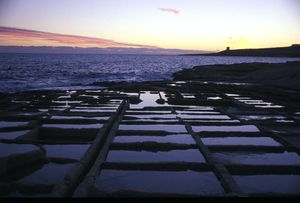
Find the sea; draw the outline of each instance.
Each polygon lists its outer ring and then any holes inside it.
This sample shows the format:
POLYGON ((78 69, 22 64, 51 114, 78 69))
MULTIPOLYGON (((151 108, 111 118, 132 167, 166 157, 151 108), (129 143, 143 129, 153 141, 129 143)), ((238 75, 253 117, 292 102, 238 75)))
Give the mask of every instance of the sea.
POLYGON ((108 55, 86 54, 0 54, 0 92, 15 92, 31 90, 54 89, 78 89, 96 87, 92 85, 97 82, 112 81, 118 82, 121 81, 147 81, 168 80, 172 79, 172 74, 178 71, 200 65, 223 64, 229 64, 251 62, 257 62, 278 63, 290 61, 300 61, 300 58, 255 57, 240 57, 218 56, 188 56, 146 55, 108 55))

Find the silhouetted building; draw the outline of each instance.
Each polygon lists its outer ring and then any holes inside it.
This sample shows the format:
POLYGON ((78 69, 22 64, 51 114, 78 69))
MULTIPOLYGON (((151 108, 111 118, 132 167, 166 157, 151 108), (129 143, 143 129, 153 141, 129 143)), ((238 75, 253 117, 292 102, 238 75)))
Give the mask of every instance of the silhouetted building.
POLYGON ((229 51, 230 49, 230 47, 226 47, 226 51, 229 51))

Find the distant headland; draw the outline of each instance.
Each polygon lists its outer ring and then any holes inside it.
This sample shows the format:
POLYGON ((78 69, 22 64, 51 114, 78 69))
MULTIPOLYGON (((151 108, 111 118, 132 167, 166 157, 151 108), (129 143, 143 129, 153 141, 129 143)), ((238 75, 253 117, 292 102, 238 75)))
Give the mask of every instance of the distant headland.
POLYGON ((202 53, 196 54, 187 54, 185 55, 194 56, 242 56, 261 57, 300 57, 300 44, 294 44, 288 47, 279 47, 269 48, 249 49, 239 49, 231 50, 230 47, 227 47, 226 50, 220 52, 214 53, 210 53, 200 54, 202 53))

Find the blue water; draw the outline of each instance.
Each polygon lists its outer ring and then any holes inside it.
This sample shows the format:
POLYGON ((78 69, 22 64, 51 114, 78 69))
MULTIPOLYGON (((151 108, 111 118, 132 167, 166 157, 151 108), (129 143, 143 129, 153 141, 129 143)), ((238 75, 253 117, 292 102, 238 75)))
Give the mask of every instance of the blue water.
POLYGON ((274 63, 299 60, 300 58, 247 57, 224 57, 202 56, 156 56, 134 55, 113 55, 73 54, 0 54, 0 92, 11 92, 38 89, 67 89, 76 86, 82 87, 96 82, 109 81, 137 81, 158 80, 171 79, 172 73, 183 69, 190 68, 197 65, 220 64, 229 64, 247 62, 265 62, 274 63))

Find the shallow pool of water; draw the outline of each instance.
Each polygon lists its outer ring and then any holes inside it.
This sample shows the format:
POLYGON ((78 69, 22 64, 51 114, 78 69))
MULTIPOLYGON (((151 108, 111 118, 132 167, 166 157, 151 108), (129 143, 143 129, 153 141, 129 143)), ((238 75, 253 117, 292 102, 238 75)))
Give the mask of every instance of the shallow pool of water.
POLYGON ((166 111, 168 110, 155 111, 157 110, 127 110, 126 113, 134 114, 137 113, 141 113, 142 115, 145 114, 154 114, 152 115, 159 114, 171 114, 171 111, 170 110, 166 111))
POLYGON ((155 101, 161 98, 160 97, 157 91, 155 94, 154 92, 147 91, 140 93, 140 100, 143 100, 138 104, 130 104, 130 109, 143 109, 144 107, 157 106, 164 106, 168 105, 167 103, 163 104, 160 104, 155 101))
POLYGON ((266 193, 287 194, 295 194, 299 195, 300 193, 300 175, 281 175, 283 174, 278 175, 274 174, 276 175, 234 175, 233 177, 243 192, 248 193, 266 193))
POLYGON ((103 116, 99 117, 101 116, 94 117, 78 116, 53 116, 52 115, 51 120, 66 119, 81 119, 96 120, 107 120, 110 118, 107 116, 103 116))
POLYGON ((120 125, 119 126, 119 130, 139 130, 148 131, 146 130, 153 131, 165 131, 173 133, 183 133, 187 132, 184 125, 179 125, 173 124, 175 125, 169 124, 163 124, 145 125, 128 125, 122 124, 120 125))
POLYGON ((42 168, 41 168, 29 175, 17 181, 25 184, 33 185, 36 184, 54 184, 58 183, 63 180, 63 179, 66 174, 75 164, 65 164, 47 163, 49 164, 44 164, 42 168))
POLYGON ((0 132, 0 139, 15 139, 19 137, 20 136, 24 135, 30 131, 28 130, 24 130, 26 131, 14 131, 4 132, 0 132))
POLYGON ((96 180, 96 186, 99 190, 104 191, 110 193, 119 191, 124 190, 128 190, 152 193, 188 194, 201 195, 212 195, 225 193, 221 185, 216 177, 213 172, 200 172, 188 170, 186 171, 133 171, 111 170, 102 170, 100 176, 96 180))
POLYGON ((107 109, 70 109, 70 112, 77 112, 86 113, 84 112, 89 113, 100 113, 105 112, 112 113, 117 111, 114 109, 113 110, 107 109))
POLYGON ((179 114, 221 114, 219 112, 213 111, 193 111, 181 110, 177 110, 175 111, 179 114))
POLYGON ((183 121, 187 122, 198 123, 240 123, 240 121, 239 120, 225 119, 224 120, 212 119, 197 120, 191 119, 184 119, 183 121))
POLYGON ((29 122, 15 121, 0 121, 0 128, 13 127, 23 126, 27 124, 29 122))
POLYGON ((43 127, 54 128, 71 129, 87 129, 96 128, 100 128, 104 125, 102 124, 43 124, 42 128, 43 127))
POLYGON ((149 135, 151 136, 140 135, 122 136, 116 136, 114 140, 114 142, 126 143, 143 142, 150 142, 167 143, 186 144, 195 144, 195 142, 191 135, 187 134, 174 134, 176 135, 157 136, 149 135))
POLYGON ((0 157, 4 157, 15 154, 19 154, 28 152, 33 151, 40 150, 40 148, 32 144, 10 144, 0 143, 0 157))
POLYGON ((128 119, 123 119, 122 122, 136 123, 137 122, 154 122, 158 124, 163 123, 178 123, 178 120, 176 119, 130 119, 126 120, 128 119))
POLYGON ((249 120, 270 120, 273 119, 271 120, 275 119, 273 120, 280 119, 286 119, 286 117, 285 116, 275 115, 241 115, 243 116, 239 116, 239 119, 248 121, 249 120))
POLYGON ((135 114, 128 114, 124 116, 132 117, 140 119, 176 119, 176 114, 147 114, 143 115, 135 114))
POLYGON ((259 132, 259 130, 256 126, 252 125, 242 125, 238 126, 192 126, 193 131, 198 132, 259 132))
POLYGON ((79 160, 84 154, 88 149, 90 146, 90 144, 67 144, 63 145, 43 145, 43 146, 46 150, 47 157, 66 158, 75 159, 79 160))
POLYGON ((116 150, 110 150, 107 157, 106 161, 111 162, 134 162, 138 163, 165 162, 201 162, 201 163, 205 162, 205 159, 201 153, 198 149, 189 149, 185 150, 180 150, 160 151, 156 152, 144 151, 138 151, 116 150))
POLYGON ((177 116, 183 119, 225 119, 223 120, 228 119, 232 119, 228 116, 226 115, 204 115, 188 114, 178 114, 177 116))
POLYGON ((226 164, 241 164, 260 165, 300 165, 300 157, 297 153, 293 152, 276 153, 258 152, 217 152, 219 153, 214 153, 214 156, 223 163, 226 164))
POLYGON ((244 145, 263 146, 281 146, 281 144, 280 144, 273 139, 269 137, 216 137, 214 138, 201 138, 202 142, 207 145, 236 145, 240 146, 244 145))

